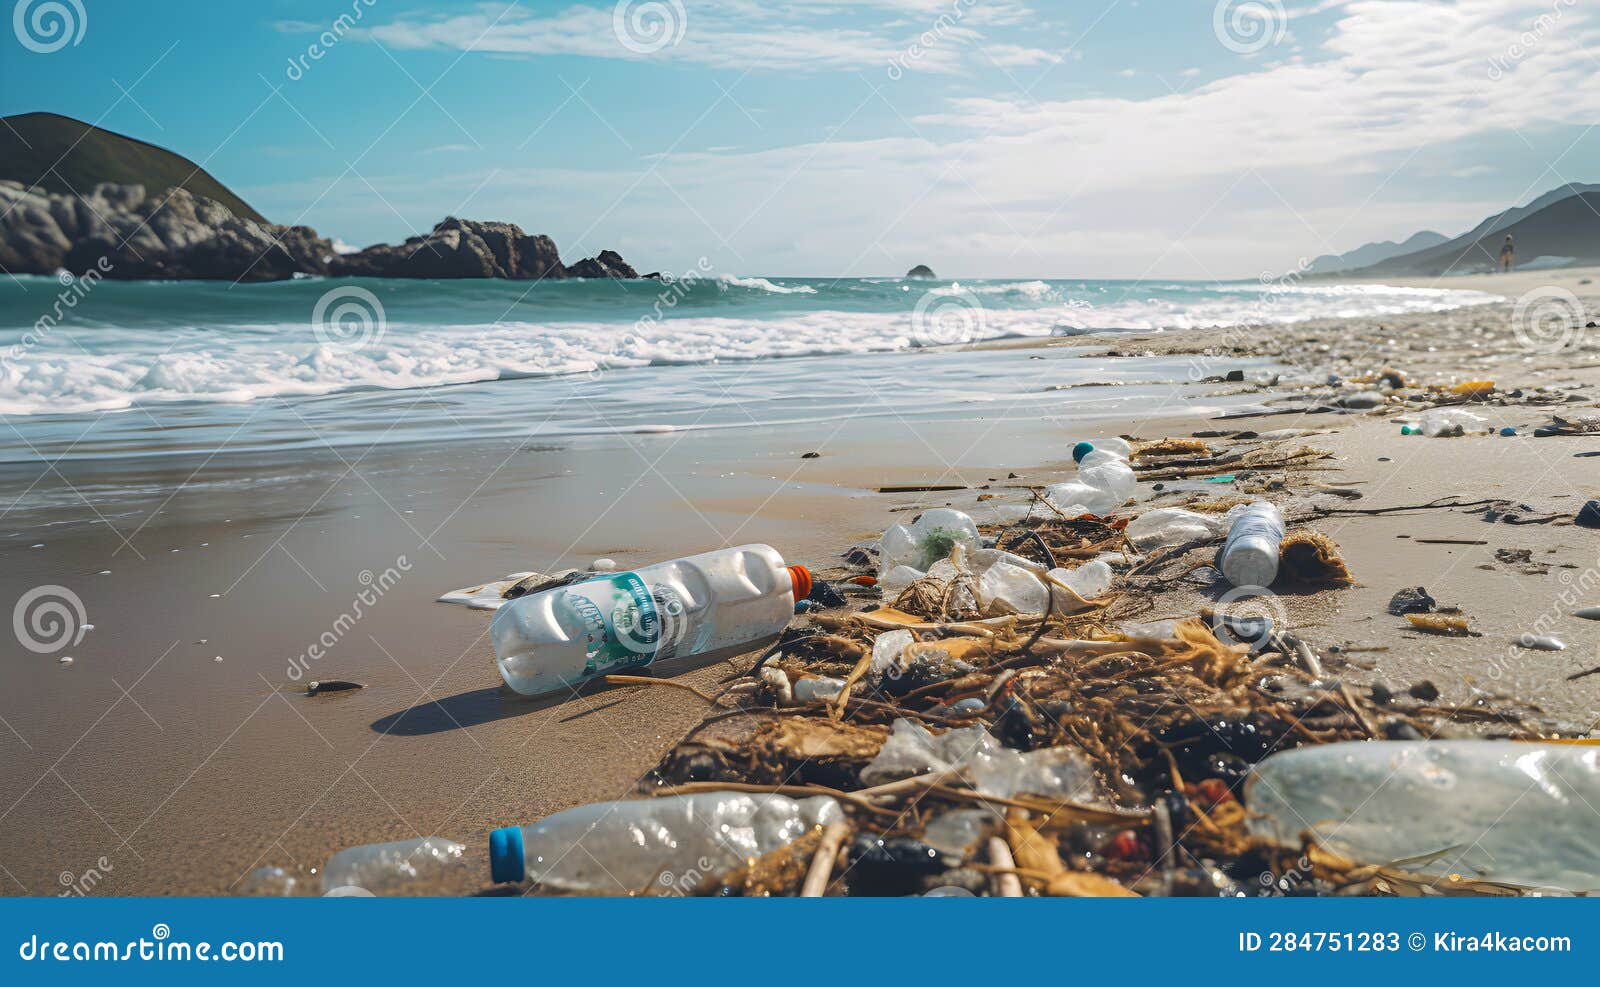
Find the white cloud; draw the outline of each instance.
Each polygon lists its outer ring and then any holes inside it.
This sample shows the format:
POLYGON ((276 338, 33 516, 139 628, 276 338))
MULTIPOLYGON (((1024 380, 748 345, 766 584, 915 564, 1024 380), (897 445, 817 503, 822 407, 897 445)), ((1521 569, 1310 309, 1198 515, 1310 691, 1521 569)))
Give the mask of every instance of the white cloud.
MULTIPOLYGON (((1480 202, 1442 205, 1453 197, 1436 176, 1454 166, 1459 179, 1491 166, 1497 153, 1528 154, 1521 138, 1559 127, 1583 128, 1600 118, 1594 51, 1600 50, 1600 20, 1586 7, 1569 7, 1529 45, 1525 37, 1556 0, 1355 0, 1322 8, 1338 13, 1302 58, 1278 46, 1191 90, 1143 98, 986 95, 949 100, 940 111, 910 117, 921 136, 801 144, 741 152, 674 153, 601 173, 528 172, 507 161, 475 197, 474 208, 484 216, 530 221, 528 202, 540 202, 538 224, 575 255, 609 245, 629 250, 638 264, 669 269, 714 252, 721 268, 795 274, 881 273, 924 261, 963 275, 1252 275, 1362 240, 1401 238, 1420 228, 1464 228, 1481 217, 1480 202), (1393 174, 1411 163, 1418 176, 1402 196, 1393 174)), ((381 187, 391 200, 445 208, 490 170, 477 175, 436 176, 427 190, 381 187)), ((1576 154, 1503 194, 1524 199, 1564 180, 1594 180, 1576 154)), ((926 92, 910 82, 882 87, 881 97, 902 106, 926 92)), ((926 5, 909 0, 896 9, 913 19, 926 5)), ((785 7, 817 13, 822 4, 785 7)))
MULTIPOLYGON (((517 5, 483 3, 470 13, 447 16, 409 14, 350 33, 396 49, 436 48, 522 56, 567 55, 612 59, 679 61, 715 68, 797 72, 886 66, 916 43, 924 50, 909 65, 920 71, 954 72, 971 46, 984 38, 977 28, 1028 23, 1032 13, 1019 3, 970 0, 828 0, 821 2, 758 3, 751 0, 698 0, 688 3, 634 1, 615 6, 573 6, 554 14, 539 15, 517 5), (851 9, 859 26, 842 26, 837 15, 851 9)), ((1009 45, 1014 55, 1026 50, 1009 45)))

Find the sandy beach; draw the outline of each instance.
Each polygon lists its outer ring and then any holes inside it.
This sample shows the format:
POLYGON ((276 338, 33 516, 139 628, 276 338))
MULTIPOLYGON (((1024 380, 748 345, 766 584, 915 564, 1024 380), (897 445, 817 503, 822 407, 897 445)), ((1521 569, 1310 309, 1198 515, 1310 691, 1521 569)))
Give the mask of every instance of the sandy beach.
MULTIPOLYGON (((1586 732, 1600 703, 1600 675, 1568 683, 1565 676, 1600 664, 1600 624, 1568 619, 1563 594, 1600 604, 1595 534, 1569 521, 1597 489, 1594 437, 1530 437, 1553 413, 1593 411, 1600 390, 1600 335, 1580 329, 1560 349, 1518 342, 1511 301, 1435 314, 1307 322, 1260 331, 1215 330, 1032 341, 1013 407, 979 409, 966 421, 863 420, 738 431, 329 449, 102 472, 103 467, 7 468, 12 534, 1 551, 15 585, 68 584, 81 596, 94 628, 70 652, 73 663, 21 653, 0 710, 11 754, 0 767, 3 879, 10 894, 64 894, 93 870, 96 894, 232 894, 257 867, 282 866, 315 894, 320 863, 343 846, 430 834, 457 839, 482 858, 487 831, 582 803, 622 797, 705 712, 704 703, 683 690, 599 687, 570 700, 526 701, 502 689, 485 635, 488 615, 433 602, 444 591, 524 569, 548 571, 608 556, 624 567, 724 545, 763 541, 825 573, 846 549, 921 508, 949 504, 979 516, 1068 474, 1072 441, 1115 433, 1150 438, 1209 430, 1313 429, 1303 441, 1333 453, 1320 482, 1360 494, 1348 506, 1368 510, 1426 503, 1448 495, 1513 500, 1563 520, 1515 527, 1453 509, 1350 516, 1322 522, 1358 577, 1352 588, 1282 599, 1296 628, 1317 647, 1359 648, 1371 677, 1405 685, 1430 679, 1449 703, 1471 703, 1475 690, 1522 699, 1586 732), (1566 403, 1490 405, 1477 411, 1518 436, 1436 439, 1402 435, 1392 413, 1290 414, 1216 421, 1213 404, 1269 404, 1301 389, 1296 385, 1203 383, 1243 365, 1349 376, 1393 367, 1420 384, 1492 378, 1499 392, 1561 386, 1566 403), (1066 361, 1152 354, 1184 356, 1197 371, 1141 413, 1084 424, 1026 412, 1066 361), (1383 611, 1396 589, 1419 585, 1469 612, 1482 638, 1421 637, 1383 611), (1510 640, 1554 609, 1562 653, 1520 650, 1510 640), (362 691, 306 697, 309 678, 358 680, 362 691), (334 640, 299 676, 291 664, 328 633, 334 640), (881 485, 961 486, 923 494, 878 494, 881 485), (1528 561, 1505 562, 1501 550, 1528 550, 1528 561), (87 525, 67 522, 115 503, 87 525)), ((1592 269, 1449 280, 1449 286, 1516 297, 1554 284, 1600 313, 1592 269)), ((686 671, 657 670, 706 688, 738 672, 747 658, 686 671)), ((1195 611, 1203 597, 1175 589, 1168 617, 1195 611)))

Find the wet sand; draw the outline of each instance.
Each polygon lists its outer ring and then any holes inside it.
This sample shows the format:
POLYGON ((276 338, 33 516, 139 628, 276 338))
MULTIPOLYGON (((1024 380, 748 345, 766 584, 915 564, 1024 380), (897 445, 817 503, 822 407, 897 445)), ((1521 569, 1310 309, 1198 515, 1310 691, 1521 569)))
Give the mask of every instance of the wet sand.
MULTIPOLYGON (((1523 353, 1509 337, 1510 304, 1429 316, 1306 324, 1286 330, 1057 340, 1009 409, 980 409, 969 422, 930 424, 885 419, 832 425, 587 439, 558 445, 498 442, 148 465, 135 470, 7 468, 8 538, 0 545, 9 599, 46 583, 72 588, 94 624, 65 665, 7 642, 11 687, 0 700, 0 879, 10 894, 57 894, 96 871, 94 894, 230 894, 254 867, 282 866, 317 894, 315 867, 344 845, 432 834, 460 840, 481 860, 488 829, 625 793, 704 712, 704 703, 680 689, 601 689, 564 701, 525 701, 502 691, 485 636, 489 615, 432 602, 444 591, 522 569, 552 570, 608 555, 623 566, 728 544, 763 540, 820 569, 921 505, 984 508, 1064 475, 1072 439, 1113 432, 1152 437, 1220 427, 1331 429, 1309 440, 1337 454, 1326 482, 1360 489, 1362 509, 1416 503, 1447 495, 1502 496, 1569 517, 1600 491, 1599 438, 1401 438, 1392 419, 1363 415, 1282 416, 1221 423, 1185 411, 1205 395, 1273 392, 1250 385, 1175 386, 1171 399, 1138 420, 1092 425, 1014 415, 1049 382, 1051 361, 1093 351, 1193 353, 1204 374, 1222 374, 1249 356, 1297 365, 1392 365, 1423 378, 1493 376, 1505 387, 1566 381, 1584 385, 1571 409, 1593 409, 1600 384, 1600 337, 1591 329, 1562 353, 1523 353), (364 681, 364 691, 306 698, 306 678, 364 681), (955 484, 972 489, 920 495, 874 493, 881 484, 955 484), (335 641, 298 681, 290 663, 327 633, 335 641), (357 619, 341 619, 372 586, 388 587, 357 619)), ((1403 684, 1430 677, 1450 701, 1466 701, 1473 686, 1535 699, 1551 714, 1586 724, 1600 703, 1600 675, 1568 684, 1563 676, 1600 663, 1600 624, 1560 616, 1552 630, 1570 646, 1559 654, 1512 649, 1508 640, 1599 564, 1600 534, 1571 525, 1493 526, 1473 515, 1437 511, 1325 522, 1361 581, 1355 588, 1284 603, 1313 645, 1368 645, 1374 674, 1403 684), (1418 585, 1471 613, 1483 639, 1420 638, 1382 612, 1394 589, 1418 585), (1496 548, 1527 548, 1551 569, 1538 575, 1495 559, 1496 548), (1419 545, 1420 534, 1487 545, 1419 545)), ((1599 313, 1600 298, 1581 272, 1448 281, 1512 296, 1542 284, 1567 284, 1599 313)), ((1549 419, 1549 407, 1486 411, 1525 431, 1549 419)), ((679 680, 706 687, 733 673, 739 661, 682 672, 679 680)), ((1579 605, 1600 604, 1592 574, 1579 605)))

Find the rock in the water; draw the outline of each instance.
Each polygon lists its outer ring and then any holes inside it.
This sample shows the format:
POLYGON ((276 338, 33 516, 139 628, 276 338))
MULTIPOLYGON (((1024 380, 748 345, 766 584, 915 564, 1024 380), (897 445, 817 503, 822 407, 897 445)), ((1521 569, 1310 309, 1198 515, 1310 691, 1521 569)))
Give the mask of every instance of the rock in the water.
POLYGON ((569 277, 584 278, 638 279, 639 275, 619 254, 611 250, 602 250, 596 257, 580 260, 566 270, 569 277))
POLYGON ((306 226, 287 227, 238 218, 222 204, 178 187, 150 197, 142 185, 99 184, 85 196, 49 193, 9 180, 0 182, 0 265, 13 273, 52 274, 59 270, 114 279, 221 279, 251 281, 281 280, 297 274, 326 275, 333 246, 306 226))
POLYGON ((398 245, 377 244, 353 254, 337 255, 331 242, 309 227, 275 225, 237 216, 221 203, 178 187, 150 196, 143 186, 101 183, 84 195, 52 193, 0 179, 0 268, 15 274, 52 274, 60 270, 112 279, 275 281, 301 275, 344 277, 556 279, 565 278, 638 278, 637 272, 616 252, 607 250, 567 268, 549 236, 526 233, 515 224, 446 218, 429 232, 398 245))
POLYGON ((379 244, 332 260, 331 273, 336 276, 364 276, 398 278, 491 278, 514 279, 563 278, 568 276, 553 241, 547 236, 526 234, 516 224, 467 220, 447 217, 425 235, 415 236, 398 245, 379 244))
POLYGON ((931 280, 936 279, 936 276, 932 269, 925 265, 919 264, 909 270, 905 276, 908 279, 931 280))

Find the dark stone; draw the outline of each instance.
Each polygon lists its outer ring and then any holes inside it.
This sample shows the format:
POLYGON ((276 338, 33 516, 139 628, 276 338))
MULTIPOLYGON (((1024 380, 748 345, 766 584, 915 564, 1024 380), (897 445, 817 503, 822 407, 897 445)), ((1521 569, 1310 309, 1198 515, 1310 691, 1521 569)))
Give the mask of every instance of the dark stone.
POLYGON ((811 451, 803 454, 800 458, 805 459, 813 459, 820 458, 820 452, 811 451))
POLYGON ((570 267, 567 272, 569 277, 585 278, 638 279, 639 275, 619 254, 610 250, 603 250, 596 257, 583 259, 570 267))
POLYGON ((317 680, 309 683, 307 689, 307 695, 312 696, 324 694, 357 690, 364 688, 364 684, 343 680, 317 680))
POLYGON ((932 280, 937 278, 932 269, 925 265, 919 264, 910 269, 905 276, 907 279, 926 280, 932 280))
POLYGON ((1600 500, 1590 500, 1579 511, 1576 518, 1576 523, 1580 526, 1591 528, 1600 528, 1600 500))
POLYGON ((1243 370, 1232 370, 1227 373, 1225 377, 1225 382, 1243 382, 1245 379, 1245 374, 1243 370))
POLYGON ((1437 687, 1429 680, 1423 680, 1411 686, 1407 692, 1413 697, 1424 702, 1431 702, 1439 698, 1440 693, 1437 687))
POLYGON ((1429 613, 1437 610, 1437 601, 1421 586, 1400 590, 1392 597, 1387 606, 1388 613, 1398 616, 1414 613, 1429 613))

